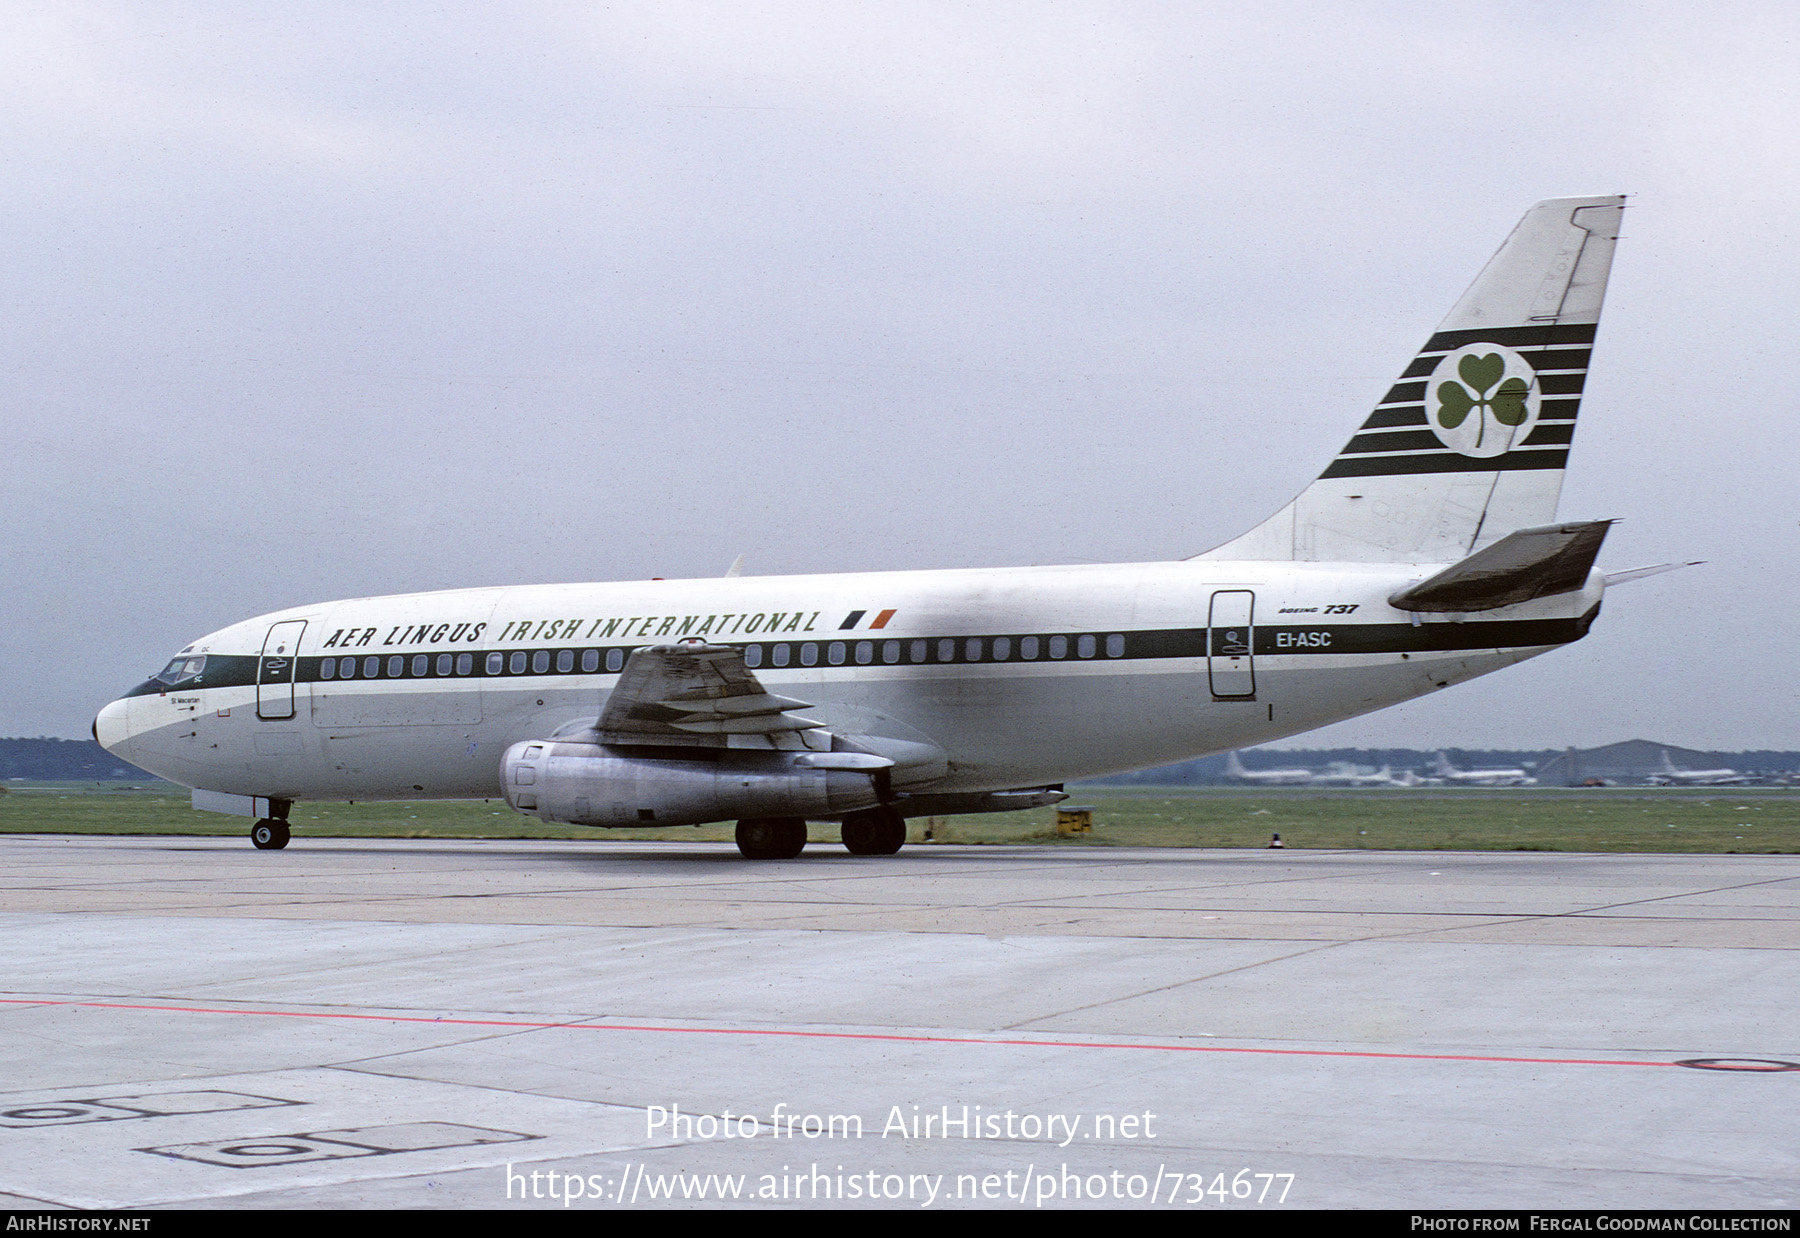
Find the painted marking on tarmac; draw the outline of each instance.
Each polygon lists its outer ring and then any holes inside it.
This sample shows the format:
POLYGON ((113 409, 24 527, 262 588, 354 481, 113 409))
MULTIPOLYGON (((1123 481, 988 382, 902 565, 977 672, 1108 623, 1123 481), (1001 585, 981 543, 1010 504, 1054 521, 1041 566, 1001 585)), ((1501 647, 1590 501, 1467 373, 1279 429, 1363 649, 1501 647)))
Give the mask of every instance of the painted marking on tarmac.
POLYGON ((42 1099, 12 1102, 0 1101, 0 1127, 17 1129, 234 1111, 300 1105, 306 1102, 213 1089, 195 1091, 91 1097, 70 1096, 66 1093, 42 1099))
MULTIPOLYGON (((1549 1065, 1648 1067, 1692 1066, 1697 1061, 1748 1061, 1753 1059, 1646 1060, 1467 1054, 1404 1053, 1363 1050, 1334 1050, 1014 1038, 887 1033, 806 1031, 786 1029, 720 1028, 530 1020, 509 1020, 281 1010, 262 1010, 36 999, 0 999, 0 1005, 54 1007, 210 1015, 242 1016, 521 1029, 737 1036, 778 1038, 1067 1049, 1106 1049, 1187 1053, 1549 1065)), ((1760 1073, 1776 1073, 1773 1066, 1764 1065, 1760 1073)))
POLYGON ((424 1122, 268 1136, 241 1137, 207 1142, 135 1149, 142 1152, 232 1168, 255 1168, 429 1150, 471 1147, 539 1139, 543 1136, 451 1123, 424 1122))

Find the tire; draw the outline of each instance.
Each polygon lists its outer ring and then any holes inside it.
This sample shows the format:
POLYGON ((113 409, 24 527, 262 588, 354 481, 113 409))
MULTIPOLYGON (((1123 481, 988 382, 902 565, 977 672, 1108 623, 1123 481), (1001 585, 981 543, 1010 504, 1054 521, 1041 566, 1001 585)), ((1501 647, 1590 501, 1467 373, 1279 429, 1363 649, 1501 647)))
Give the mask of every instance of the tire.
POLYGON ((287 822, 278 819, 270 818, 260 820, 252 827, 251 836, 253 844, 257 849, 269 850, 286 848, 290 838, 290 831, 287 822))
POLYGON ((806 844, 808 834, 804 818, 761 818, 741 820, 737 823, 735 835, 738 848, 745 857, 751 859, 791 859, 800 855, 806 844))
POLYGON ((884 807, 850 814, 843 819, 841 833, 843 844, 851 854, 862 856, 889 855, 897 853, 905 843, 905 821, 896 810, 884 807))

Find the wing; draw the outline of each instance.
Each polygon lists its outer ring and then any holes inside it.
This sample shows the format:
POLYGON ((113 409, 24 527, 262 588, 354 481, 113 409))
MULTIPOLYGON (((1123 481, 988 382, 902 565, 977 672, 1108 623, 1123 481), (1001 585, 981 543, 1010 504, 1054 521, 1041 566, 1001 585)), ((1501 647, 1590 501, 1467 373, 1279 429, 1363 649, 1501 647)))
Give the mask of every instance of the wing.
POLYGON ((741 650, 731 647, 696 643, 649 646, 633 651, 597 723, 602 743, 674 743, 718 747, 757 746, 801 749, 814 747, 817 740, 805 734, 824 725, 792 711, 807 708, 807 703, 768 693, 745 663, 741 650))

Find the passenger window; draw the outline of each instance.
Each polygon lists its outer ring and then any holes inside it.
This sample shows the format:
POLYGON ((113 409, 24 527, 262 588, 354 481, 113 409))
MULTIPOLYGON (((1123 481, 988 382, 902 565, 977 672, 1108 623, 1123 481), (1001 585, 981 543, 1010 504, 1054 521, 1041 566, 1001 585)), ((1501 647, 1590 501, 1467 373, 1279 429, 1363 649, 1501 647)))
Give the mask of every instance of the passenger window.
POLYGON ((393 655, 388 659, 386 671, 387 676, 391 678, 403 676, 405 667, 405 658, 400 655, 393 655))
POLYGON ((527 664, 527 654, 523 651, 514 651, 509 661, 509 670, 511 674, 521 674, 525 672, 527 664))
POLYGON ((371 678, 379 676, 381 667, 381 659, 375 655, 364 658, 362 671, 364 678, 371 678))
POLYGON ((584 673, 593 673, 598 670, 600 663, 599 651, 595 649, 588 649, 583 651, 581 659, 581 668, 584 673))
POLYGON ((1007 637, 998 637, 993 640, 992 649, 992 656, 994 661, 1005 661, 1011 657, 1011 639, 1007 637))
POLYGON ((429 656, 424 654, 418 654, 412 658, 412 676, 417 677, 423 677, 428 673, 429 665, 429 656))
POLYGON ((901 654, 901 647, 900 642, 891 640, 883 643, 882 650, 883 663, 894 664, 899 662, 901 654))
POLYGON ((490 652, 486 659, 486 674, 491 675, 499 675, 504 671, 505 655, 500 652, 490 652))
POLYGON ((914 663, 924 663, 928 660, 929 644, 926 640, 913 640, 910 647, 910 661, 914 663))
POLYGON ((809 642, 801 645, 800 650, 800 658, 802 665, 809 666, 816 665, 818 658, 818 646, 814 643, 809 642))
POLYGON ((1040 648, 1039 638, 1035 636, 1028 636, 1021 639, 1020 644, 1020 657, 1024 660, 1034 660, 1039 656, 1040 648))
POLYGON ((981 638, 968 638, 965 643, 965 659, 970 662, 978 662, 982 660, 983 652, 983 642, 981 638))
POLYGON ((336 658, 326 658, 320 664, 319 675, 322 680, 330 680, 335 677, 336 663, 336 658))
POLYGON ((1095 655, 1097 647, 1096 637, 1092 635, 1080 635, 1077 642, 1077 653, 1080 658, 1091 658, 1095 655))
POLYGON ((753 644, 745 647, 743 653, 745 665, 750 668, 756 668, 762 664, 763 654, 762 646, 753 644))
POLYGON ((532 672, 539 674, 545 673, 549 669, 550 656, 547 650, 539 650, 532 655, 532 672))
POLYGON ((774 645, 772 652, 772 662, 775 667, 784 667, 788 665, 790 660, 790 646, 783 643, 774 645))
POLYGON ((844 663, 846 655, 846 647, 844 642, 832 642, 828 645, 827 652, 828 661, 832 665, 840 665, 844 663))
POLYGON ((1109 634, 1106 640, 1106 655, 1111 658, 1123 657, 1125 650, 1125 638, 1123 634, 1109 634))
POLYGON ((1048 654, 1051 659, 1060 659, 1066 657, 1068 641, 1066 636, 1058 635, 1049 638, 1048 645, 1048 654))
POLYGON ((942 663, 955 662, 956 642, 950 638, 939 639, 937 646, 937 660, 942 663))
POLYGON ((353 678, 356 670, 356 659, 353 657, 343 658, 339 668, 340 673, 339 677, 345 679, 353 678))
POLYGON ((574 666, 574 652, 570 650, 558 651, 556 663, 558 674, 564 674, 571 672, 574 666))
POLYGON ((472 673, 474 662, 473 655, 466 652, 457 656, 455 666, 455 673, 460 676, 465 676, 472 673))
POLYGON ((623 650, 615 648, 607 651, 606 658, 606 668, 608 672, 617 672, 622 668, 625 658, 623 650))
POLYGON ((447 652, 439 655, 436 661, 436 674, 440 676, 447 676, 451 674, 455 656, 447 652))

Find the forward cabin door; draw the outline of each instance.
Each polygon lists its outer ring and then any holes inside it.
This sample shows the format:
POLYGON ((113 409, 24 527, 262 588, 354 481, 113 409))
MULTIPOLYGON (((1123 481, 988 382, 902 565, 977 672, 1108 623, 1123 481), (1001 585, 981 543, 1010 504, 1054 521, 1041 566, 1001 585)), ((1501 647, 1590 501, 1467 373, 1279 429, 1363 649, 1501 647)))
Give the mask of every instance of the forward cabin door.
POLYGON ((1254 633, 1254 592, 1247 590, 1222 590, 1213 592, 1209 614, 1208 668, 1212 694, 1217 699, 1253 700, 1255 696, 1255 677, 1253 655, 1254 633))
POLYGON ((265 720, 285 720, 295 716, 295 686, 297 675, 299 643, 307 621, 284 621, 273 625, 266 636, 259 662, 257 684, 257 716, 265 720))

